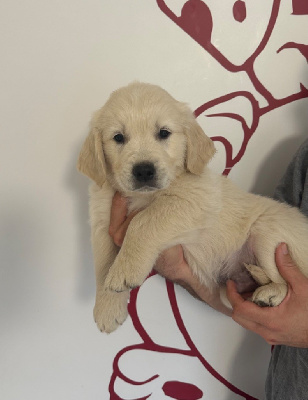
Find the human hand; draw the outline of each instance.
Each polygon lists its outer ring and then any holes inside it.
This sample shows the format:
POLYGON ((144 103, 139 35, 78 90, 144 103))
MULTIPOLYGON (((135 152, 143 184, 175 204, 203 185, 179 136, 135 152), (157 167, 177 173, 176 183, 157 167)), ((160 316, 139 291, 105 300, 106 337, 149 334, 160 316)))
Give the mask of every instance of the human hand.
MULTIPOLYGON (((188 281, 192 274, 190 269, 184 258, 182 247, 178 245, 164 251, 157 260, 155 265, 155 269, 159 274, 172 281, 188 281)), ((116 245, 120 247, 124 240, 126 232, 131 221, 138 212, 133 212, 127 216, 127 206, 126 199, 120 195, 117 191, 113 198, 111 210, 109 233, 116 245)))
POLYGON ((233 308, 232 318, 243 327, 252 331, 258 334, 262 337, 270 344, 278 345, 279 344, 296 347, 308 348, 308 278, 304 276, 294 263, 288 251, 286 243, 281 243, 277 248, 275 253, 276 265, 281 275, 288 284, 288 292, 286 297, 278 307, 266 307, 262 308, 251 302, 244 299, 236 290, 235 282, 231 281, 227 281, 227 295, 233 308))

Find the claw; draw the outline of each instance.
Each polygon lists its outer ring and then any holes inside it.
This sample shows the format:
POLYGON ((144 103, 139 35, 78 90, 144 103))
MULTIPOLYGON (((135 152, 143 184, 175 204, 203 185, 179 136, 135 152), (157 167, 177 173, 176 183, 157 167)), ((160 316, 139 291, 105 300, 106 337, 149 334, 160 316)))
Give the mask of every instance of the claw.
POLYGON ((264 308, 265 307, 269 307, 270 305, 263 301, 259 300, 254 302, 256 303, 255 304, 259 306, 260 307, 264 308))

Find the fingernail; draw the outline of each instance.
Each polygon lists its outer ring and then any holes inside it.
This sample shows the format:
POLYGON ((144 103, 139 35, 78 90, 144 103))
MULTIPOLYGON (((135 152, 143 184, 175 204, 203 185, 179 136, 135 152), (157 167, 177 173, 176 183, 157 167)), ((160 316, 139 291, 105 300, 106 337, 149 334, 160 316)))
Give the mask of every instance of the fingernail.
POLYGON ((287 243, 282 243, 281 248, 282 248, 282 252, 284 255, 288 255, 289 253, 288 248, 286 244, 287 243))

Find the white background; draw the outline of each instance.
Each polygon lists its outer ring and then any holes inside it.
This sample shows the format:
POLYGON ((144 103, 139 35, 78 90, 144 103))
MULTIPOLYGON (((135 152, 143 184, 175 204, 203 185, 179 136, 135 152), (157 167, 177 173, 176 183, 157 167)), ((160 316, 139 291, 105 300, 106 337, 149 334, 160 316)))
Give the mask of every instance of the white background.
MULTIPOLYGON (((75 166, 80 148, 86 135, 91 114, 105 102, 111 91, 134 80, 159 84, 179 100, 186 102, 194 109, 208 100, 243 88, 253 91, 252 85, 243 73, 229 74, 203 49, 164 15, 153 0, 32 0, 28 1, 2 0, 0 7, 1 74, 0 79, 1 144, 0 149, 0 260, 0 398, 7 400, 70 399, 107 399, 113 359, 118 351, 130 344, 139 343, 140 339, 129 320, 111 336, 103 335, 96 329, 92 316, 95 290, 87 210, 87 179, 77 173, 75 166)), ((229 175, 243 188, 270 195, 297 147, 307 135, 307 100, 301 100, 269 113, 262 119, 243 159, 229 175)), ((216 326, 236 326, 232 321, 220 322, 224 319, 179 290, 183 314, 194 315, 195 320, 188 321, 192 335, 201 350, 216 349, 219 343, 226 343, 210 356, 214 366, 223 368, 227 376, 232 367, 232 359, 245 368, 246 356, 239 350, 244 341, 251 351, 249 359, 259 378, 245 377, 245 382, 257 382, 262 386, 251 388, 252 392, 261 399, 263 381, 268 361, 269 347, 260 340, 237 327, 221 333, 216 326), (208 336, 204 336, 204 324, 201 328, 198 313, 211 320, 208 336)), ((144 317, 157 294, 154 290, 144 288, 144 317)), ((298 86, 298 75, 308 78, 302 61, 289 67, 298 86)), ((219 172, 225 159, 220 146, 213 167, 219 172)), ((274 89, 275 70, 268 68, 264 73, 274 89)), ((230 400, 227 392, 217 396, 214 400, 230 400)), ((279 28, 285 32, 289 27, 286 17, 279 28)), ((285 16, 290 16, 290 2, 285 2, 285 16)), ((172 334, 166 322, 165 341, 172 334)), ((165 286, 162 280, 157 283, 163 292, 165 286)), ((154 330, 158 321, 153 320, 150 329, 154 330)), ((276 88, 284 87, 283 78, 276 88)), ((307 37, 306 29, 298 32, 307 37)))

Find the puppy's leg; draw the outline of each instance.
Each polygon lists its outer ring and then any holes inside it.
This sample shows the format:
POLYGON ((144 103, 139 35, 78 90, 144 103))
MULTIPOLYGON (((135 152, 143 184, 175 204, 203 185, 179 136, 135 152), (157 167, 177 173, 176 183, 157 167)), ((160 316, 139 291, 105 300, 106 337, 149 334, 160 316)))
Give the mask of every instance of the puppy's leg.
POLYGON ((276 306, 280 304, 286 296, 288 289, 287 284, 279 273, 275 261, 275 245, 269 240, 263 237, 256 237, 254 246, 256 258, 258 261, 259 266, 251 265, 246 265, 246 267, 253 277, 261 286, 255 290, 252 297, 252 301, 260 306, 276 306))
POLYGON ((270 278, 269 278, 261 267, 255 265, 249 264, 244 263, 245 268, 246 268, 256 282, 261 285, 265 285, 271 282, 270 278))
POLYGON ((172 196, 161 196, 145 210, 136 215, 130 224, 120 251, 106 278, 106 286, 111 290, 119 292, 141 285, 149 274, 158 256, 163 250, 176 244, 180 244, 184 233, 195 229, 199 226, 202 216, 198 207, 199 213, 191 211, 191 204, 178 198, 172 198, 172 196))
POLYGON ((286 284, 276 283, 272 282, 267 284, 256 289, 252 297, 252 301, 258 305, 262 307, 273 306, 278 306, 283 300, 287 294, 288 288, 286 284))
POLYGON ((124 322, 128 315, 127 308, 127 304, 129 296, 129 291, 127 290, 120 293, 112 292, 105 287, 105 280, 111 265, 116 257, 118 250, 112 241, 105 229, 101 228, 97 228, 92 234, 92 244, 94 257, 96 277, 96 300, 94 310, 94 319, 99 329, 103 332, 109 333, 113 331, 124 322))

